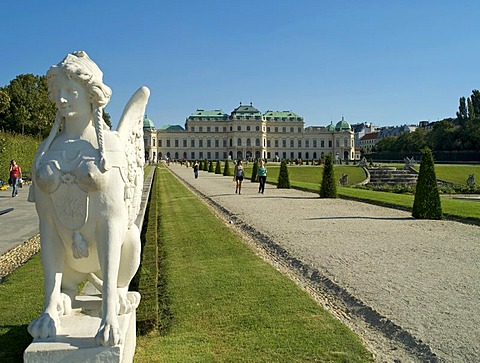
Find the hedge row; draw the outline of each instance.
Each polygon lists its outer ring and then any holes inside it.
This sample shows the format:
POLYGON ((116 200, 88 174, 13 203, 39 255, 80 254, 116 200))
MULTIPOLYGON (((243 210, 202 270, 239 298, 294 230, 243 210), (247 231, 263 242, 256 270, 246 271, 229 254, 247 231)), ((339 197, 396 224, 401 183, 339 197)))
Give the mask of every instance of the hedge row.
POLYGON ((26 173, 30 172, 33 164, 35 153, 41 141, 29 136, 19 135, 3 132, 0 131, 0 179, 6 183, 9 177, 9 171, 10 161, 14 158, 21 167, 23 172, 26 173))

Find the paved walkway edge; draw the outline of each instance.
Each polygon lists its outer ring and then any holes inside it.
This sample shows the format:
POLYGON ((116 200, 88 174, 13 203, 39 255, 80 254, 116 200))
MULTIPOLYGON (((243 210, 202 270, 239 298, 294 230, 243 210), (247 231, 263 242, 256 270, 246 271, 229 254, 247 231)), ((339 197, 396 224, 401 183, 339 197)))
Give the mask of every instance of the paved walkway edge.
MULTIPOLYGON (((366 329, 373 330, 373 333, 379 333, 389 340, 398 343, 390 349, 403 349, 409 355, 422 362, 439 362, 438 358, 432 351, 429 346, 423 343, 401 327, 397 325, 368 306, 317 270, 296 258, 270 238, 243 221, 224 207, 197 189, 190 183, 183 179, 170 168, 166 169, 210 206, 228 223, 233 224, 244 234, 253 240, 256 246, 268 254, 267 261, 284 272, 291 273, 300 281, 293 280, 313 294, 315 299, 321 303, 324 307, 363 338, 359 330, 366 329), (352 317, 359 319, 364 323, 360 328, 354 324, 352 317)), ((379 348, 377 343, 372 345, 367 339, 366 344, 375 351, 379 348)))

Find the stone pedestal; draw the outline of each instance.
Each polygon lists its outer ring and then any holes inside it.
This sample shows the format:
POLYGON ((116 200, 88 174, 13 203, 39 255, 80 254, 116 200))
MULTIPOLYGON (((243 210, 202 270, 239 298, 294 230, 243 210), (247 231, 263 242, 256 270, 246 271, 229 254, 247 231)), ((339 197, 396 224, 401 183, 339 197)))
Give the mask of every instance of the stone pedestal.
POLYGON ((89 362, 128 363, 133 361, 136 343, 136 312, 119 316, 121 335, 123 343, 112 347, 98 346, 94 338, 100 325, 101 320, 100 316, 101 298, 96 296, 79 296, 76 301, 80 307, 73 310, 72 314, 61 317, 61 326, 56 337, 44 339, 35 339, 24 352, 24 363, 67 362, 89 362))

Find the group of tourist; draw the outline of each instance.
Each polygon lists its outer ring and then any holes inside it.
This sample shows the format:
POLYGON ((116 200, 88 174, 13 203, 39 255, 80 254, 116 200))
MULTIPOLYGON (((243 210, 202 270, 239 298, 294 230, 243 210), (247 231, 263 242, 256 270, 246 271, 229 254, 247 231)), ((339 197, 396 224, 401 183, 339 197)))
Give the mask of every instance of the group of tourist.
MULTIPOLYGON (((242 184, 244 177, 244 170, 242 160, 239 159, 235 164, 233 180, 236 182, 236 186, 235 193, 240 195, 241 193, 242 184)), ((264 194, 265 187, 267 174, 267 171, 264 160, 260 160, 257 170, 257 175, 259 179, 259 188, 258 193, 264 194)), ((196 160, 193 166, 194 176, 196 180, 198 178, 199 164, 196 160)))

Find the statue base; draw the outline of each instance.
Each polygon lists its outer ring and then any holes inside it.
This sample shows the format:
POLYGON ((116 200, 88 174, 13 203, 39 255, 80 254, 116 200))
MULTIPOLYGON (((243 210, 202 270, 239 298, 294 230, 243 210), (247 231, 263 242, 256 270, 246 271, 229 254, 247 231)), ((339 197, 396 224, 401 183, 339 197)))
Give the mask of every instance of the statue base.
POLYGON ((98 346, 94 338, 99 328, 101 320, 99 313, 102 301, 100 296, 77 296, 76 302, 79 307, 72 310, 72 314, 60 317, 61 325, 56 337, 44 339, 34 339, 24 353, 24 363, 57 362, 91 362, 128 363, 133 362, 136 343, 136 310, 131 313, 118 316, 122 340, 122 344, 114 346, 98 346))

